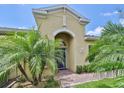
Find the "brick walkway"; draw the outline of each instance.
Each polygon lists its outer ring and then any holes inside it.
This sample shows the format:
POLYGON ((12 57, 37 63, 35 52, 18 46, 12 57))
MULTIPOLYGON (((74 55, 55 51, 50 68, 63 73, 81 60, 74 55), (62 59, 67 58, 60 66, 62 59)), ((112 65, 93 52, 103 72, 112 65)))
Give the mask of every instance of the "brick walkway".
MULTIPOLYGON (((73 87, 73 85, 74 85, 87 82, 92 81, 98 80, 106 78, 107 77, 103 77, 105 76, 104 73, 99 74, 101 73, 89 73, 77 74, 72 72, 68 70, 60 70, 56 77, 57 80, 60 80, 61 84, 61 87, 65 88, 69 87, 73 87)), ((114 76, 109 73, 105 73, 109 79, 109 77, 112 77, 114 76)))

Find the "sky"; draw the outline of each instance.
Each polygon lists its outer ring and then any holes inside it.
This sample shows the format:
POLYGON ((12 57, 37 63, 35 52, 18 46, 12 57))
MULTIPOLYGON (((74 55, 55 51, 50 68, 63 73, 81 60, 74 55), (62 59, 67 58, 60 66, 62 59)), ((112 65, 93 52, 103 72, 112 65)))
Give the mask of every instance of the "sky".
MULTIPOLYGON (((120 24, 124 25, 124 20, 122 17, 120 20, 117 10, 120 9, 124 10, 124 5, 108 4, 107 5, 101 4, 97 5, 99 4, 94 5, 92 4, 70 4, 69 6, 75 10, 80 14, 83 16, 84 16, 89 19, 90 19, 90 23, 86 26, 86 31, 88 35, 100 35, 101 31, 106 23, 109 21, 112 21, 114 23, 122 23, 120 24)), ((23 28, 30 28, 36 26, 36 24, 34 18, 32 14, 32 8, 39 8, 51 6, 53 5, 43 4, 7 4, 2 4, 4 5, 0 5, 0 27, 6 27, 23 28)))

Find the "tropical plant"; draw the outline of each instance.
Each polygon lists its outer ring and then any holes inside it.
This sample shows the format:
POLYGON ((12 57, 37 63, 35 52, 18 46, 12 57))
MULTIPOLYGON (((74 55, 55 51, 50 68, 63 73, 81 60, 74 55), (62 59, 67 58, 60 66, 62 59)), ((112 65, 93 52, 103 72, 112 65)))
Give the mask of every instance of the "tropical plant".
POLYGON ((91 64, 86 65, 82 67, 82 72, 99 72, 115 70, 120 69, 124 69, 124 27, 120 24, 113 24, 112 22, 108 22, 107 25, 105 25, 104 29, 103 29, 101 37, 94 43, 90 49, 89 56, 88 54, 88 59, 90 63, 91 64))
POLYGON ((91 50, 89 54, 88 59, 92 60, 90 61, 93 62, 124 62, 124 40, 123 42, 124 38, 124 27, 120 24, 114 24, 110 22, 104 27, 104 28, 102 32, 102 35, 99 40, 97 40, 95 44, 91 47, 91 50), (90 59, 91 57, 93 59, 90 59))
POLYGON ((60 47, 60 40, 49 40, 47 36, 43 37, 41 35, 39 32, 40 31, 35 31, 33 28, 33 31, 27 32, 18 33, 16 32, 12 35, 10 35, 4 36, 0 38, 0 55, 2 59, 0 60, 0 64, 2 67, 0 70, 0 80, 2 81, 8 73, 9 72, 13 69, 19 69, 22 74, 23 74, 26 79, 34 84, 38 84, 39 81, 41 81, 43 72, 46 65, 47 66, 48 66, 55 75, 57 68, 56 60, 61 60, 62 56, 61 57, 61 52, 58 48, 60 47), (26 73, 25 69, 25 65, 28 64, 30 71, 32 75, 32 79, 33 80, 29 79, 28 73, 26 73))
POLYGON ((59 81, 56 81, 54 78, 54 76, 50 76, 46 82, 46 84, 44 84, 44 88, 59 88, 60 86, 59 81))
POLYGON ((81 73, 88 72, 86 73, 95 72, 102 72, 109 71, 113 70, 124 69, 124 62, 98 62, 100 63, 96 62, 93 62, 87 65, 82 66, 82 68, 81 73))
POLYGON ((82 72, 82 65, 78 65, 76 68, 76 73, 81 74, 82 72))

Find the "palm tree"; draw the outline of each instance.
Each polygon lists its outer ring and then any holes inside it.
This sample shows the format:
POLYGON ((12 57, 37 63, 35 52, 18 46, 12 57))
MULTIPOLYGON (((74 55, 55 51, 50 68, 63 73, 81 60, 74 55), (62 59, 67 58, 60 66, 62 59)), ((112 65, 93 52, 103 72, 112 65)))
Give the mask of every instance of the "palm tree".
POLYGON ((28 81, 29 81, 36 84, 40 81, 41 81, 42 76, 44 69, 46 65, 51 68, 51 72, 52 71, 54 75, 56 73, 57 67, 56 60, 58 60, 62 58, 61 55, 61 51, 58 49, 55 48, 59 48, 61 43, 60 40, 49 40, 47 36, 43 37, 40 35, 39 31, 35 31, 33 28, 33 31, 28 32, 14 33, 14 35, 6 36, 1 37, 0 40, 0 56, 2 59, 0 60, 0 64, 2 68, 0 70, 0 80, 2 81, 9 72, 11 73, 11 70, 14 68, 16 68, 20 70, 20 71, 28 81), (28 64, 30 71, 32 75, 32 80, 30 80, 28 75, 25 70, 23 64, 28 64))
POLYGON ((124 60, 124 27, 120 24, 114 24, 110 22, 104 27, 103 33, 102 31, 102 35, 99 40, 96 41, 94 45, 93 45, 89 54, 88 59, 90 59, 91 62, 123 62, 124 60))

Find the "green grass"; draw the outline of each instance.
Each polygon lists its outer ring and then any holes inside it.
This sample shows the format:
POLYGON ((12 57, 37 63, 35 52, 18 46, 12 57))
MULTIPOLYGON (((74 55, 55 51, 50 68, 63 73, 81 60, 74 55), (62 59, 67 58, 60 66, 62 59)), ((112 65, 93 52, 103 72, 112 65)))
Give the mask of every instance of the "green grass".
POLYGON ((89 82, 77 85, 73 86, 76 88, 124 88, 124 77, 118 77, 116 78, 108 78, 101 80, 89 82))

